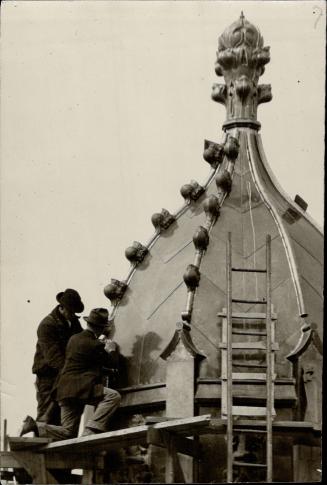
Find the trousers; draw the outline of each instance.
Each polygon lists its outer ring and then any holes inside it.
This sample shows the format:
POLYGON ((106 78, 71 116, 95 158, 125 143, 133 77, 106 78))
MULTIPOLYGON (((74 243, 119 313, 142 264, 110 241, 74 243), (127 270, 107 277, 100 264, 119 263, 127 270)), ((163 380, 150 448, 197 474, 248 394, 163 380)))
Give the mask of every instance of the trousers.
POLYGON ((49 424, 58 425, 60 424, 60 414, 61 416, 60 408, 57 402, 53 400, 51 396, 51 392, 56 381, 56 377, 41 376, 37 376, 35 384, 36 389, 37 407, 37 414, 36 421, 41 421, 49 424))
MULTIPOLYGON (((60 404, 61 416, 61 424, 60 426, 48 424, 43 422, 37 421, 37 425, 40 437, 45 437, 52 438, 56 440, 68 439, 77 437, 81 418, 84 410, 85 403, 78 400, 71 400, 71 401, 60 404)), ((104 394, 102 399, 97 403, 93 418, 86 423, 86 427, 99 432, 103 432, 107 431, 108 423, 109 419, 119 406, 121 399, 120 394, 116 391, 109 388, 104 388, 104 394)))

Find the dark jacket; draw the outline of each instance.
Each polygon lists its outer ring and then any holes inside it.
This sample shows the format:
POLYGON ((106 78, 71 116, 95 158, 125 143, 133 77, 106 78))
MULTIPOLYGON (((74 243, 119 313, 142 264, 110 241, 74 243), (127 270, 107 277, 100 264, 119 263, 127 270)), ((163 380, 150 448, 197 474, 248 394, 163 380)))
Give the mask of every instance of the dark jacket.
POLYGON ((32 370, 33 373, 41 377, 56 377, 59 372, 64 366, 66 346, 71 336, 82 331, 82 328, 77 317, 71 320, 71 326, 64 318, 59 311, 59 304, 50 314, 43 319, 39 325, 37 332, 38 337, 32 370))
POLYGON ((97 339, 93 332, 87 329, 78 334, 71 337, 67 346, 65 364, 58 381, 56 392, 56 398, 58 402, 70 399, 78 400, 86 403, 90 403, 95 401, 103 396, 102 371, 103 367, 115 367, 117 362, 117 351, 108 353, 104 350, 105 344, 97 339))

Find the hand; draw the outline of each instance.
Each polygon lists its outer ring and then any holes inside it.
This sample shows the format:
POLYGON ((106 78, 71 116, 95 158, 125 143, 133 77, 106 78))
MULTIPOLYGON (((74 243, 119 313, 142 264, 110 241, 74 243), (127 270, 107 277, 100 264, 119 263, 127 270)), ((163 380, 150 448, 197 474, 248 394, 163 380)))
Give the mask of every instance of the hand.
POLYGON ((105 351, 109 353, 115 351, 117 348, 117 344, 113 341, 110 339, 106 339, 105 342, 105 351))

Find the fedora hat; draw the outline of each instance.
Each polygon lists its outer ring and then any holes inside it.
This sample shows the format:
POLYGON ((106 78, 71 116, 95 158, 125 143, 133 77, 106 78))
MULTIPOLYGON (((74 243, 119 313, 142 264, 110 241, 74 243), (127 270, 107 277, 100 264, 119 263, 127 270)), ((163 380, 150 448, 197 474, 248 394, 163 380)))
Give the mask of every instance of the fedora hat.
POLYGON ((63 292, 61 292, 56 295, 56 299, 59 303, 61 305, 71 311, 75 313, 81 313, 84 309, 84 305, 79 294, 76 290, 72 289, 67 289, 63 292))
POLYGON ((88 317, 83 317, 86 322, 92 326, 101 327, 105 327, 109 325, 109 318, 108 320, 109 315, 108 310, 104 308, 96 308, 92 310, 91 311, 88 317))

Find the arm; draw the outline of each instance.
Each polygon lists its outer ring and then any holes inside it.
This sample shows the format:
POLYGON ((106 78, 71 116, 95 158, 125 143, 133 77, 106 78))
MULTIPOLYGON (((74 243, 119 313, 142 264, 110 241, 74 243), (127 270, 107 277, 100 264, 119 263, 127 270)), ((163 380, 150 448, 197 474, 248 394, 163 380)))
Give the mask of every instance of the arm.
POLYGON ((110 339, 106 339, 105 342, 105 346, 104 350, 105 350, 107 355, 106 358, 106 362, 105 366, 111 368, 109 367, 117 368, 118 366, 118 360, 119 356, 118 347, 116 343, 110 339))
POLYGON ((41 323, 37 331, 38 341, 40 347, 46 364, 50 367, 59 371, 63 367, 65 356, 65 348, 62 347, 62 343, 60 337, 60 331, 56 324, 50 321, 46 321, 41 323))

